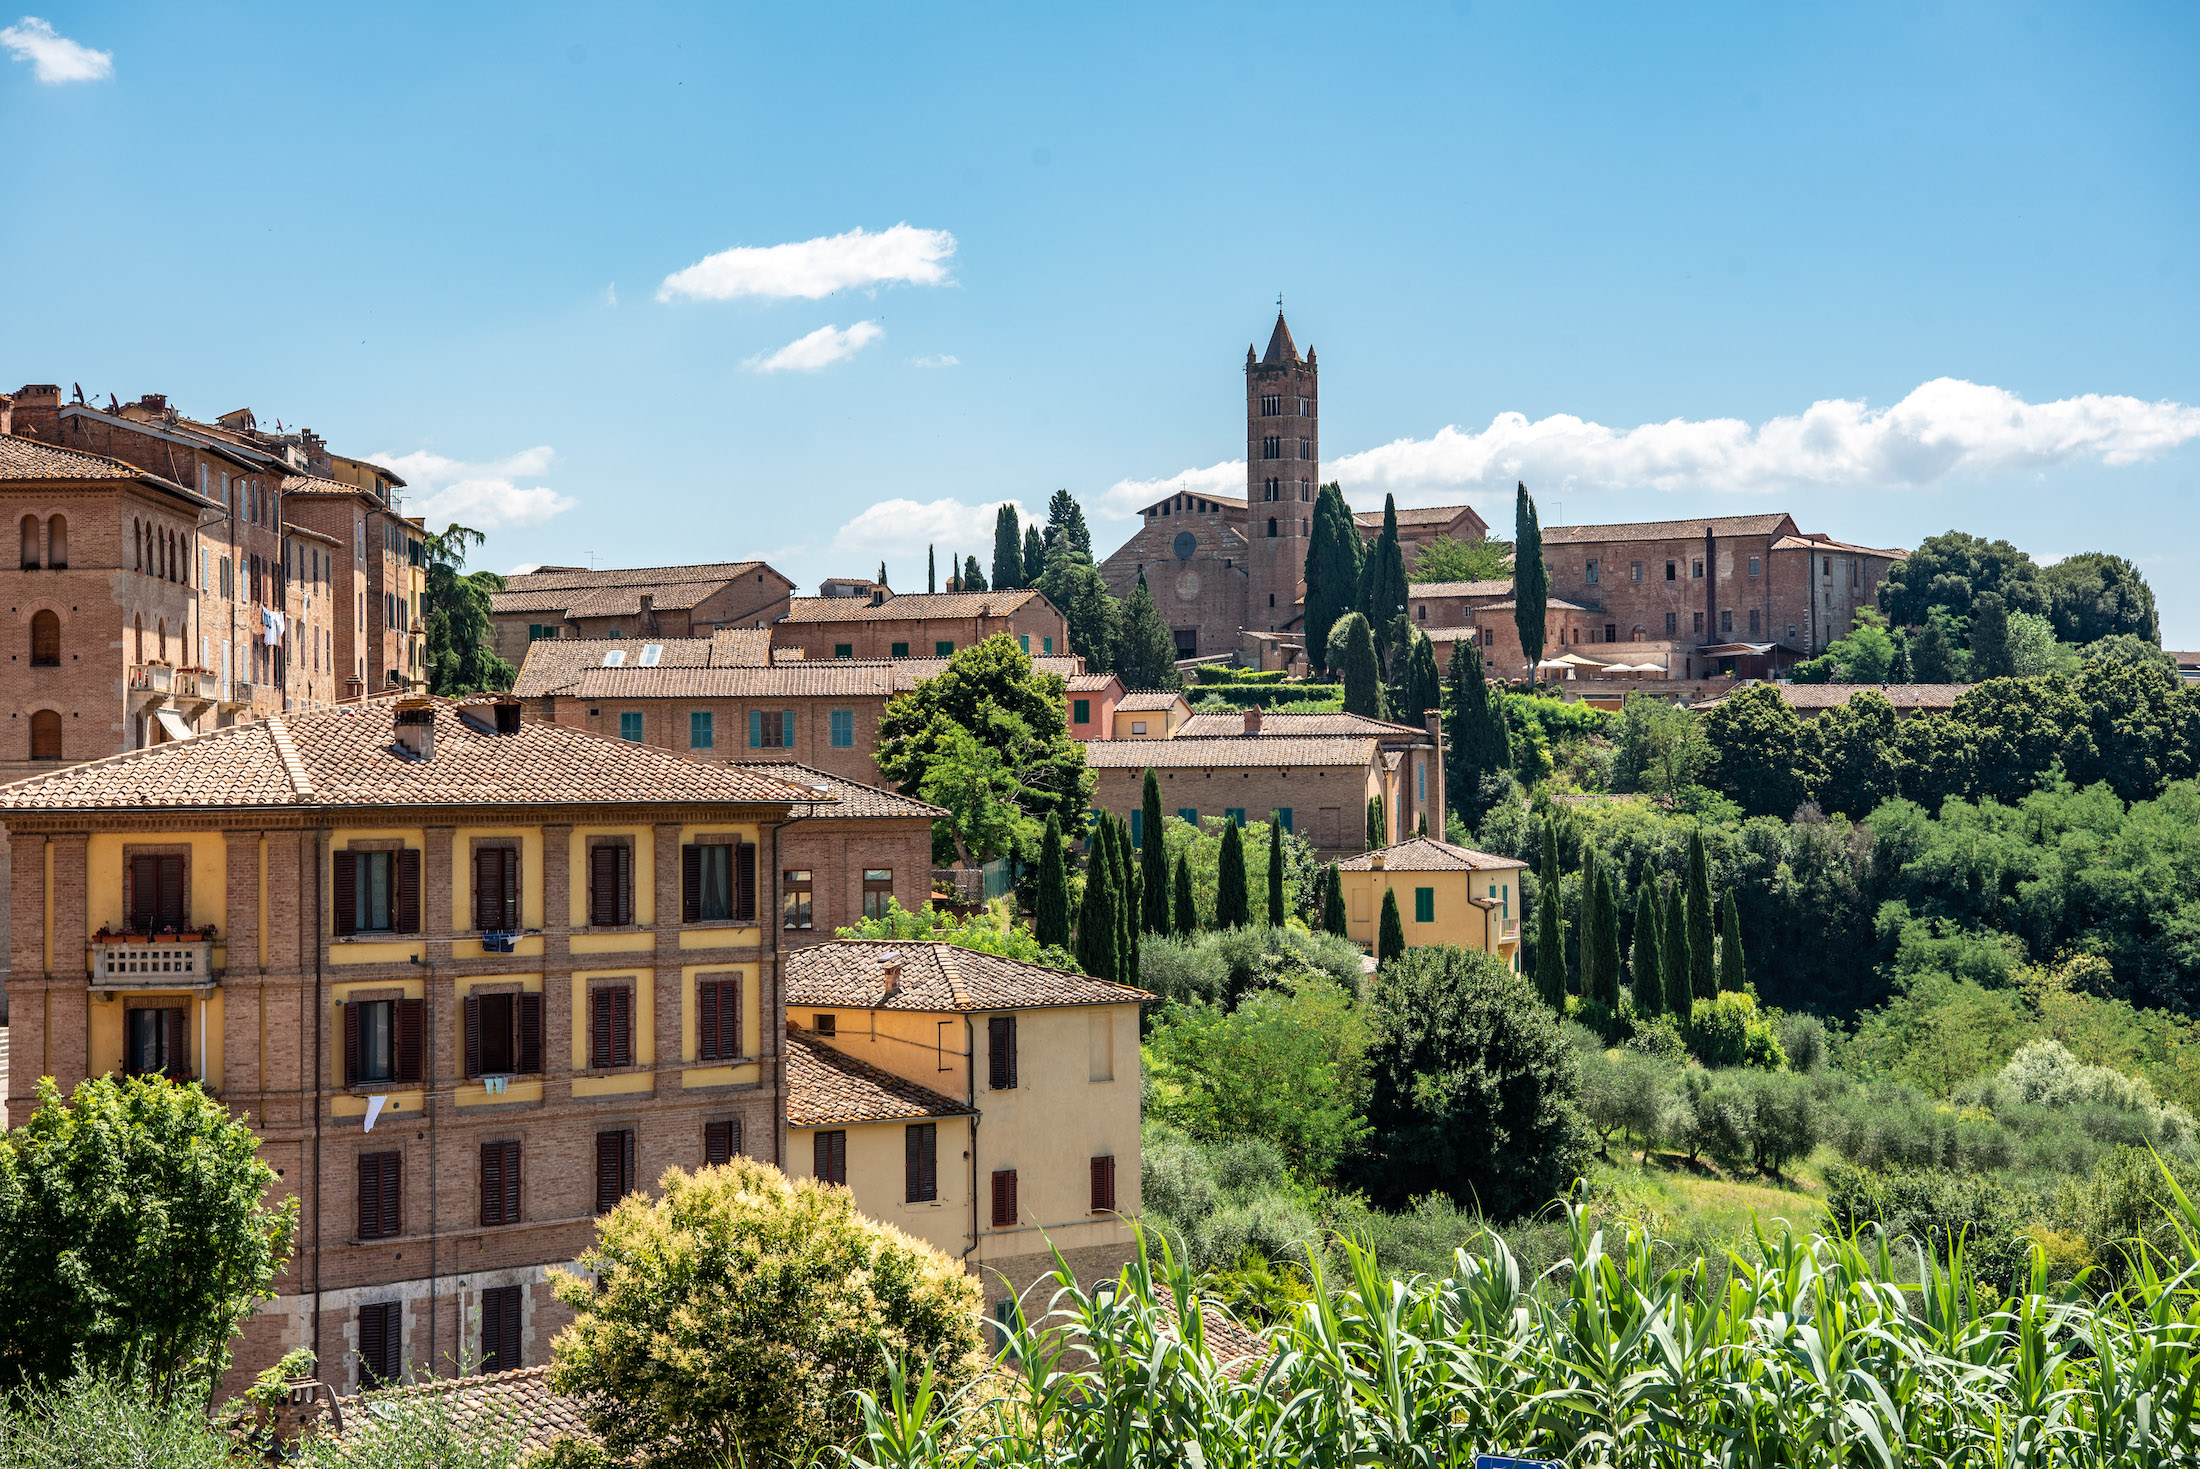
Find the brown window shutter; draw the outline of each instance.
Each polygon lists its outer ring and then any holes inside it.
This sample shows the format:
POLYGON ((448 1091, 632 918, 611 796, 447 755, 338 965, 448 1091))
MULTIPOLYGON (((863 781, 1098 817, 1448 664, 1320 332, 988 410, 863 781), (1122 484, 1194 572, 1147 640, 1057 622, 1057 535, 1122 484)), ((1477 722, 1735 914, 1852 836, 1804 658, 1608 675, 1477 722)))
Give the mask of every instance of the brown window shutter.
POLYGON ((158 864, 156 858, 149 856, 133 857, 130 866, 129 918, 132 929, 143 931, 154 927, 158 904, 158 864))
POLYGON ((334 933, 340 936, 356 933, 356 859, 353 853, 345 851, 333 854, 333 889, 334 933))
POLYGON ((419 1081, 423 1072, 424 1027, 424 1001, 415 999, 400 999, 395 1004, 396 1071, 398 1081, 419 1081))
POLYGON ((701 852, 696 846, 682 847, 682 921, 688 923, 699 922, 701 905, 701 852))
POLYGON ((734 896, 735 918, 743 922, 753 922, 757 914, 757 846, 744 842, 737 847, 735 854, 735 892, 734 896))
POLYGON ((521 1366, 522 1286, 507 1286, 484 1290, 482 1294, 480 1371, 483 1375, 518 1370, 521 1366))
POLYGON ((1017 1176, 1016 1170, 999 1170, 992 1173, 992 1225, 996 1228, 1012 1228, 1018 1223, 1017 1176))
POLYGON ((630 986, 620 986, 612 989, 612 1065, 621 1067, 634 1065, 632 1013, 634 993, 630 986))
POLYGON ((501 849, 483 848, 476 850, 474 858, 474 925, 477 931, 490 931, 496 929, 502 883, 501 870, 501 849))
POLYGON ((501 917, 499 927, 505 930, 517 930, 520 926, 520 909, 518 896, 519 852, 516 848, 506 848, 503 853, 502 870, 503 877, 501 917))
POLYGON ((357 1002, 341 1005, 343 1017, 345 1082, 347 1086, 357 1084, 362 1067, 360 1023, 360 1008, 357 1002))
POLYGON ((398 932, 418 934, 421 930, 421 852, 417 849, 404 849, 395 855, 395 927, 398 932))
POLYGON ((846 1182, 846 1132, 841 1130, 817 1132, 814 1136, 814 1171, 819 1181, 844 1186, 846 1182))
POLYGON ((470 994, 464 999, 463 1017, 465 1032, 465 1073, 470 1077, 482 1075, 482 1021, 480 996, 470 994))
POLYGON ((742 987, 740 979, 724 982, 721 1023, 722 1053, 729 1059, 736 1059, 744 1055, 742 1026, 743 1022, 742 987))
POLYGON ((182 856, 164 856, 159 858, 159 885, 160 927, 180 927, 186 922, 183 898, 184 865, 182 856))
POLYGON ((622 845, 613 849, 616 855, 617 889, 618 894, 614 922, 620 925, 630 925, 635 922, 633 896, 633 851, 630 846, 622 845))
POLYGON ((381 1207, 380 1155, 361 1155, 357 1161, 357 1237, 364 1239, 379 1238, 382 1232, 381 1207))
POLYGON ((381 1222, 384 1235, 390 1236, 403 1234, 402 1197, 402 1156, 399 1152, 384 1155, 381 1180, 381 1222))
POLYGON ((1016 1089, 1017 1083, 1016 1025, 1014 1016, 995 1016, 988 1019, 988 1047, 989 1087, 994 1090, 1016 1089))
POLYGON ((192 1073, 192 1067, 188 1049, 186 1011, 180 1008, 163 1010, 166 1043, 164 1056, 166 1074, 172 1077, 192 1073))
POLYGON ((625 1192, 624 1162, 628 1133, 612 1131, 596 1133, 596 1188, 595 1211, 598 1215, 607 1214, 614 1209, 625 1192))
POLYGON ((502 1143, 483 1143, 479 1153, 479 1219, 483 1227, 502 1223, 502 1143))
POLYGON ((1092 1157, 1091 1162, 1091 1208, 1094 1213, 1113 1212, 1116 1206, 1115 1191, 1115 1159, 1112 1155, 1092 1157))
POLYGON ((611 993, 607 988, 597 987, 589 990, 589 1065, 592 1070, 609 1069, 612 1065, 612 1038, 611 993))
POLYGON ((927 1202, 936 1200, 937 1125, 933 1123, 909 1124, 905 1129, 905 1202, 927 1202))
POLYGON ((711 1060, 720 1058, 719 1030, 721 984, 717 982, 699 982, 697 988, 698 1020, 698 1059, 711 1060))
POLYGON ((515 1140, 500 1145, 503 1150, 503 1222, 516 1223, 520 1221, 521 1167, 521 1144, 515 1140))
POLYGON ((517 1017, 516 1071, 523 1073, 538 1073, 542 1071, 543 997, 539 992, 526 992, 517 996, 515 1008, 517 1017))
POLYGON ((707 1123, 705 1129, 705 1166, 723 1165, 730 1162, 737 1148, 738 1122, 728 1120, 707 1123))
POLYGON ((614 922, 611 900, 615 874, 614 849, 605 844, 589 848, 588 877, 588 922, 591 927, 611 926, 614 922))

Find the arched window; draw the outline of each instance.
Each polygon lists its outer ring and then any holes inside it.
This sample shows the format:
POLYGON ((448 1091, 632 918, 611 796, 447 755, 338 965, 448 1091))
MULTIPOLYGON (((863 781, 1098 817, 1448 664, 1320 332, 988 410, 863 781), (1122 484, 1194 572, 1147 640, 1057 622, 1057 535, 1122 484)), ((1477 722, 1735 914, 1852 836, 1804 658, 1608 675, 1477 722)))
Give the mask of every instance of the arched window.
POLYGON ((1278 533, 1278 523, 1275 517, 1271 517, 1267 520, 1266 531, 1268 538, 1275 538, 1278 533))
POLYGON ((62 743, 62 720, 58 712, 51 710, 40 710, 31 715, 29 758, 36 760, 59 760, 63 758, 62 743))
POLYGON ((58 616, 53 610, 40 610, 31 618, 31 664, 35 667, 54 667, 60 664, 60 625, 58 616))
POLYGON ((140 613, 134 620, 133 633, 133 662, 138 663, 144 662, 144 643, 142 617, 140 613))
POLYGON ((48 565, 55 569, 66 569, 68 565, 68 529, 65 517, 57 514, 51 517, 48 523, 49 536, 48 565))
POLYGON ((156 631, 158 654, 158 660, 164 663, 168 661, 168 652, 166 640, 165 618, 156 619, 156 631))
POLYGON ((21 569, 36 569, 40 565, 39 548, 39 524, 35 516, 25 514, 21 523, 21 569))

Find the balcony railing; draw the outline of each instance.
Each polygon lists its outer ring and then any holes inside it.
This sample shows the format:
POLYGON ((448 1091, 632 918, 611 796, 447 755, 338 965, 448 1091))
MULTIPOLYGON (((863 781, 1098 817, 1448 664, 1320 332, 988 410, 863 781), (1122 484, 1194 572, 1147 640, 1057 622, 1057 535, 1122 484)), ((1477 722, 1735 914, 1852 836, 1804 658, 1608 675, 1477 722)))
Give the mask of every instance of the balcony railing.
POLYGON ((92 983, 96 984, 148 988, 180 988, 214 984, 213 940, 184 941, 169 939, 156 939, 149 941, 102 941, 93 945, 92 983))
POLYGON ((132 692, 148 692, 166 695, 173 691, 175 671, 171 665, 155 662, 133 665, 129 674, 129 687, 132 692))

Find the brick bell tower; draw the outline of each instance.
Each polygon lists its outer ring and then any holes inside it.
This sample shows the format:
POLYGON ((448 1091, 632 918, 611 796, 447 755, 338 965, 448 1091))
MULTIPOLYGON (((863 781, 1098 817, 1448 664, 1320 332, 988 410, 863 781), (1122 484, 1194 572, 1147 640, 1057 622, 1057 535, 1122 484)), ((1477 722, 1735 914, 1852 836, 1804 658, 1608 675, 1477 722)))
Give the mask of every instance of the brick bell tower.
POLYGON ((1257 361, 1250 345, 1246 356, 1248 599, 1245 625, 1252 630, 1280 631, 1297 620, 1314 497, 1319 483, 1318 370, 1312 349, 1301 360, 1278 303, 1279 311, 1266 352, 1257 361))

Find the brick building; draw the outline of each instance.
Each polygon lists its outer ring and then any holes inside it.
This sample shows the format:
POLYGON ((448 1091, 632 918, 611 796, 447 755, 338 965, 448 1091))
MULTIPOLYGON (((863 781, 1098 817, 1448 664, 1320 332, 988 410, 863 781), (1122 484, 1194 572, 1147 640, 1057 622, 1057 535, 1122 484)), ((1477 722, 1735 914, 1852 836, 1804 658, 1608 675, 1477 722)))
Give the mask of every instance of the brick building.
MULTIPOLYGON (((1399 507, 1396 512, 1400 545, 1406 569, 1410 575, 1416 565, 1421 549, 1433 540, 1443 538, 1466 542, 1482 541, 1487 537, 1487 525, 1482 516, 1469 505, 1429 507, 1399 507)), ((1365 542, 1371 543, 1380 535, 1384 515, 1378 510, 1354 512, 1354 522, 1365 542)))
POLYGON ((792 598, 785 616, 770 624, 774 650, 800 650, 809 661, 944 658, 1000 633, 1015 637, 1025 653, 1036 658, 1069 655, 1066 622, 1037 589, 931 594, 897 594, 877 588, 870 597, 792 598))
POLYGON ((718 630, 763 628, 786 614, 793 583, 762 561, 601 570, 553 566, 510 577, 504 590, 491 600, 497 654, 518 666, 532 642, 553 638, 616 639, 631 636, 654 639, 705 637, 718 630))
POLYGON ((931 898, 932 822, 948 814, 940 808, 875 786, 846 780, 795 762, 750 759, 740 766, 814 794, 818 799, 792 808, 788 822, 779 829, 781 948, 788 952, 832 940, 836 931, 868 917, 885 917, 889 898, 911 913, 921 911, 931 898))
POLYGON ((304 1204, 299 1253, 241 1342, 231 1387, 296 1345, 314 1347, 331 1382, 357 1382, 361 1351, 391 1340, 421 1364, 481 1350, 487 1370, 540 1362, 563 1315, 543 1284, 544 1269, 584 1249, 596 1214, 638 1182, 729 1148, 780 1158, 779 875, 768 856, 781 829, 825 797, 756 770, 691 762, 517 719, 517 707, 414 699, 286 714, 44 775, 0 793, 12 862, 10 1115, 25 1117, 41 1073, 66 1091, 83 1077, 121 1070, 193 1075, 254 1120, 267 1159, 304 1204), (104 940, 131 929, 156 935, 147 944, 104 940))

